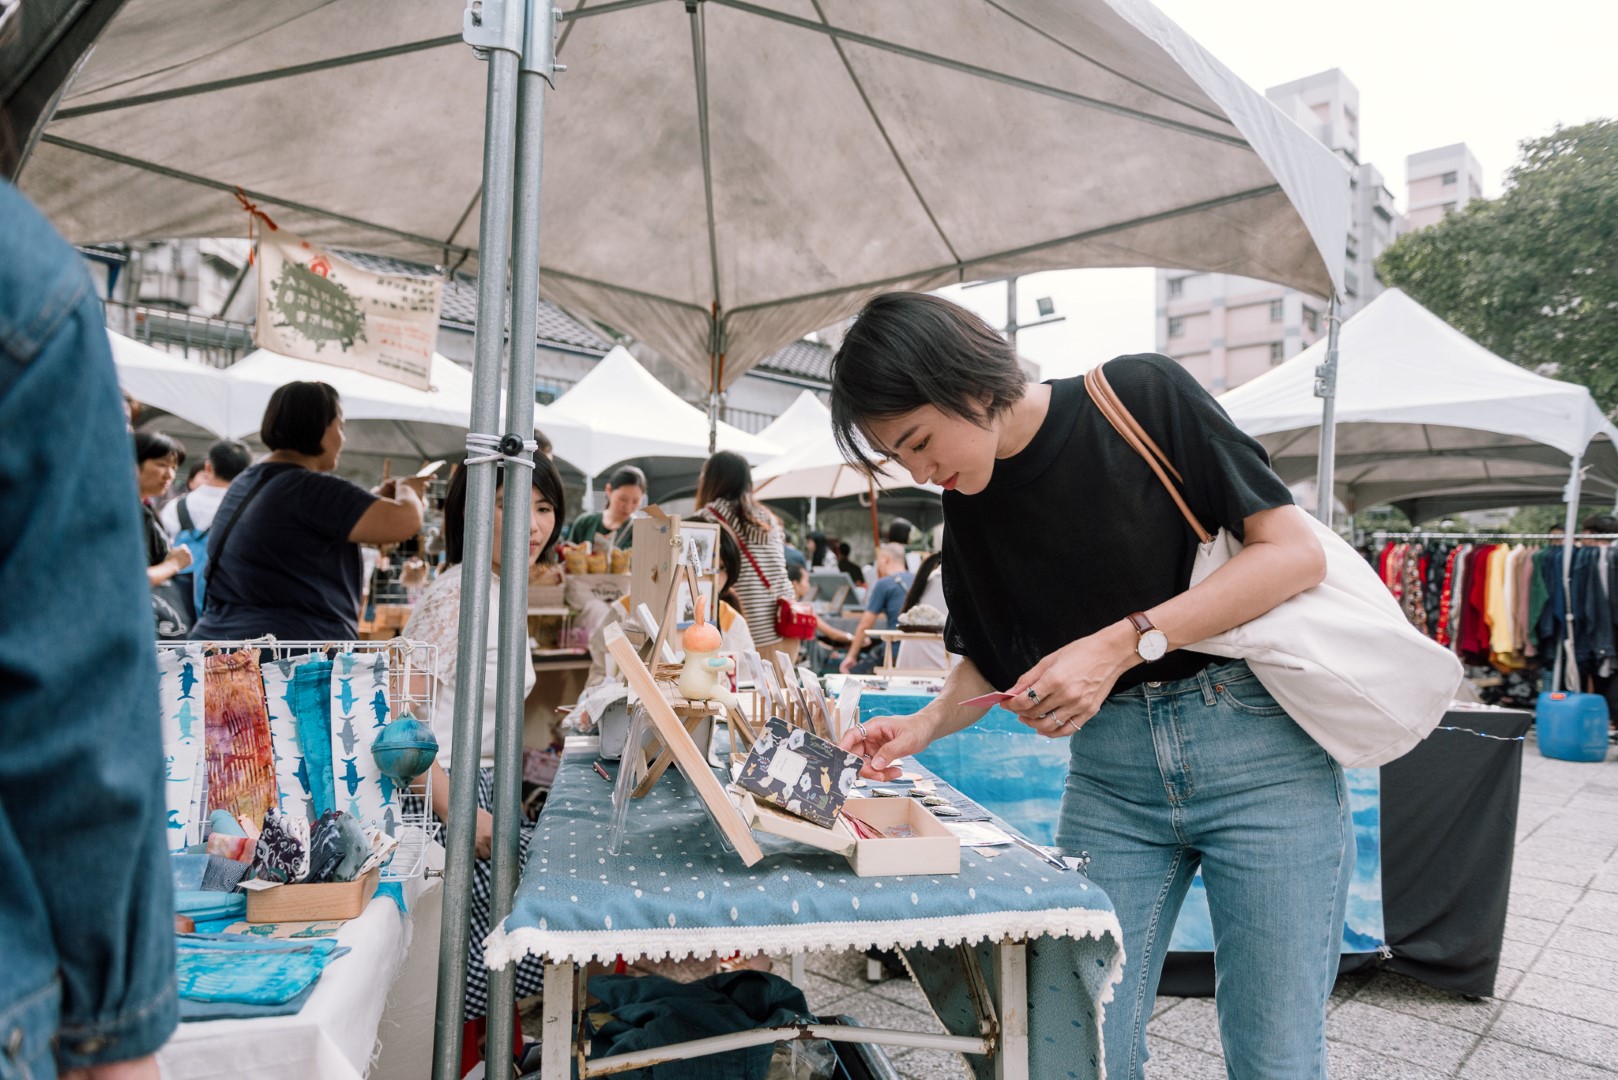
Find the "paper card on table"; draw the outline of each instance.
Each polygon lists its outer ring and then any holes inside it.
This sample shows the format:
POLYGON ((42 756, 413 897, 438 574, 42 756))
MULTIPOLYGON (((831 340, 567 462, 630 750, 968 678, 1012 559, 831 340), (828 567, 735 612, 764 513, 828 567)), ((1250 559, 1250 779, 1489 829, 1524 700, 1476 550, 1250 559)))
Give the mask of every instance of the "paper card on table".
POLYGON ((958 705, 962 707, 985 708, 1013 699, 1016 695, 1000 692, 993 692, 959 702, 958 705))
POLYGON ((770 717, 744 763, 737 781, 741 786, 793 814, 827 827, 832 826, 858 775, 862 759, 805 729, 790 727, 778 717, 770 717))

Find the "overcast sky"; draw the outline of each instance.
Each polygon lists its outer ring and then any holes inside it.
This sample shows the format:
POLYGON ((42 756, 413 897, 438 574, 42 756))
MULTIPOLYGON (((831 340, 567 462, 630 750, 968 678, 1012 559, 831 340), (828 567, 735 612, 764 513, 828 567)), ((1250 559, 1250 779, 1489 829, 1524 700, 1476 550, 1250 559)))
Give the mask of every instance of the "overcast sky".
MULTIPOLYGON (((1541 0, 1523 5, 1457 0, 1366 0, 1338 5, 1297 4, 1295 0, 1157 0, 1157 5, 1246 82, 1258 90, 1336 67, 1359 89, 1361 160, 1376 165, 1402 211, 1405 203, 1404 161, 1409 154, 1457 142, 1467 143, 1481 165, 1485 196, 1498 196, 1520 141, 1597 118, 1618 119, 1618 0, 1541 0)), ((1018 350, 1041 365, 1046 378, 1075 374, 1117 354, 1153 350, 1153 274, 1148 270, 1089 270, 1031 275, 1019 281, 1020 319, 1032 322, 1036 297, 1051 296, 1066 322, 1022 332, 1018 350)), ((1005 296, 1003 285, 945 292, 1000 326, 1004 324, 1005 296)))

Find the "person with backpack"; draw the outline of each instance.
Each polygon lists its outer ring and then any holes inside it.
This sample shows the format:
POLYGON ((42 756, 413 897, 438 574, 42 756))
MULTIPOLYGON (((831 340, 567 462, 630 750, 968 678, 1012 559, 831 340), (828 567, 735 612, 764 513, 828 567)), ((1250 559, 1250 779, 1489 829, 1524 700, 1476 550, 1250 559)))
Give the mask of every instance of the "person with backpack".
POLYGON ((215 516, 232 481, 251 464, 251 453, 246 444, 237 440, 220 440, 210 446, 196 486, 185 494, 168 502, 159 513, 159 521, 175 546, 186 547, 193 557, 190 566, 175 576, 191 587, 188 592, 193 601, 193 620, 203 610, 207 539, 215 516))

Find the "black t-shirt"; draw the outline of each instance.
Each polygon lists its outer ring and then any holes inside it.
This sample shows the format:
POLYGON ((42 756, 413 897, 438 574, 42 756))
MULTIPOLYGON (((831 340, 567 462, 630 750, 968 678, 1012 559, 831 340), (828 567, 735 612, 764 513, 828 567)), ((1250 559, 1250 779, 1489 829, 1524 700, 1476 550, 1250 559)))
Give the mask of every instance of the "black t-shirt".
POLYGON ((344 478, 283 463, 262 463, 249 468, 233 481, 219 508, 209 537, 206 611, 190 632, 193 639, 248 639, 271 633, 282 640, 352 640, 356 636, 358 611, 362 593, 362 561, 358 545, 348 542, 347 535, 377 497, 344 478), (261 482, 265 485, 226 534, 224 526, 236 517, 236 508, 261 482))
MULTIPOLYGON (((1144 611, 1188 589, 1198 539, 1148 465, 1102 416, 1077 377, 1053 381, 1049 412, 1032 440, 1018 454, 996 462, 989 485, 977 495, 944 492, 944 588, 950 617, 945 637, 949 650, 969 657, 992 685, 1006 690, 1046 655, 1139 611, 1144 611)), ((1123 404, 1181 472, 1187 504, 1211 533, 1222 525, 1240 538, 1245 517, 1292 501, 1289 491, 1270 468, 1266 454, 1180 365, 1165 356, 1145 354, 1117 358, 1106 365, 1106 377, 1123 404)), ((1123 674, 1116 688, 1191 676, 1215 658, 1181 649, 1123 674)))

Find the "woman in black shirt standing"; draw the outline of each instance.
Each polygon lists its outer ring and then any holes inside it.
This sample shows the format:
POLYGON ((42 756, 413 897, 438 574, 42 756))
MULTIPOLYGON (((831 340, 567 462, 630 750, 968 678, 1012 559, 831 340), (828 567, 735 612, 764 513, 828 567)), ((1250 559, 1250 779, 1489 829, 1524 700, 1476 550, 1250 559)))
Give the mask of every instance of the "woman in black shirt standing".
POLYGON ((936 700, 915 716, 874 718, 846 736, 843 745, 868 757, 867 775, 892 779, 896 760, 979 720, 985 711, 956 704, 998 688, 1014 696, 1004 705, 1042 736, 1070 739, 1072 756, 1057 836, 1060 848, 1092 853, 1090 875, 1113 899, 1124 934, 1125 971, 1104 1023, 1107 1075, 1134 1080, 1144 1075, 1145 1033, 1176 915, 1200 865, 1213 918, 1221 1041, 1233 1077, 1325 1077, 1325 1008, 1335 975, 1354 852, 1342 770, 1276 703, 1245 664, 1192 651, 1187 646, 1254 618, 1324 578, 1324 553, 1262 451, 1177 363, 1153 354, 1110 361, 1105 374, 1127 409, 1182 473, 1184 499, 1211 531, 1222 525, 1246 543, 1241 553, 1195 588, 1187 587, 1198 541, 1149 467, 1102 416, 1077 378, 1030 385, 1005 341, 973 315, 935 296, 895 292, 872 299, 851 328, 833 363, 832 422, 845 457, 867 467, 889 455, 921 482, 945 488, 944 588, 949 610, 945 644, 961 657, 936 700))

